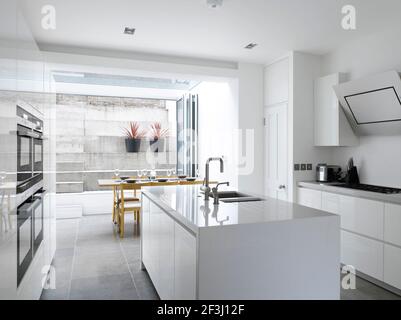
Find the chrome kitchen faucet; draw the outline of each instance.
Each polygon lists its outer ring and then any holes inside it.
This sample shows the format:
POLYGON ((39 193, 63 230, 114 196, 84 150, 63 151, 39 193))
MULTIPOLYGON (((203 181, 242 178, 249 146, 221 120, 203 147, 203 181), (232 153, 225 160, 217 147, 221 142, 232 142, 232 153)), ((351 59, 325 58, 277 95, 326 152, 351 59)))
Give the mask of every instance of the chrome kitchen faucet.
POLYGON ((202 187, 202 189, 205 193, 205 195, 204 200, 207 201, 209 200, 209 194, 211 190, 209 186, 209 163, 212 161, 220 161, 220 172, 223 173, 224 171, 224 162, 222 158, 218 157, 211 157, 206 161, 205 170, 205 176, 204 183, 202 187))

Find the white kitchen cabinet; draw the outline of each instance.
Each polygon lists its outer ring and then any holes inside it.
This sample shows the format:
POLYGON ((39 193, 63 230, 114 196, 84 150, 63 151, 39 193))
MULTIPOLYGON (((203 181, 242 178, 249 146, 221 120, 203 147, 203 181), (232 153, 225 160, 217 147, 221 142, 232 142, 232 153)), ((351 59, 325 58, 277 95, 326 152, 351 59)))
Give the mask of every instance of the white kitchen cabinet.
POLYGON ((158 220, 158 233, 157 238, 158 242, 157 249, 158 249, 157 254, 157 271, 159 275, 159 285, 158 292, 161 299, 165 300, 169 300, 174 299, 174 277, 171 275, 174 275, 174 225, 175 223, 173 219, 163 212, 160 208, 156 207, 158 210, 157 218, 158 220))
POLYGON ((147 265, 148 273, 152 263, 150 245, 150 203, 149 199, 145 197, 142 197, 141 206, 141 260, 147 265))
POLYGON ((384 216, 384 203, 382 202, 354 197, 339 195, 340 203, 339 213, 341 216, 341 227, 346 230, 355 232, 364 235, 372 237, 379 240, 383 240, 384 216))
POLYGON ((289 59, 285 58, 270 65, 265 68, 264 77, 264 90, 265 94, 264 103, 265 106, 270 106, 274 105, 288 101, 289 91, 289 59))
POLYGON ((173 277, 174 271, 174 221, 157 206, 143 197, 142 222, 142 260, 146 266, 148 272, 151 277, 156 288, 159 294, 162 299, 173 299, 174 289, 173 277))
POLYGON ((385 206, 384 232, 384 240, 391 243, 396 245, 401 246, 401 206, 393 204, 386 203, 385 206))
POLYGON ((298 188, 298 203, 301 205, 317 209, 321 209, 322 205, 322 192, 317 190, 302 188, 298 188))
POLYGON ((322 205, 321 209, 324 211, 329 212, 335 214, 339 214, 340 206, 340 202, 339 195, 337 194, 325 192, 322 192, 322 205))
POLYGON ((351 265, 357 270, 377 279, 383 281, 383 265, 384 247, 383 243, 345 231, 341 231, 341 262, 347 265, 351 265))
POLYGON ((175 222, 172 218, 156 205, 143 195, 142 199, 141 242, 141 257, 144 264, 161 299, 195 299, 196 295, 196 237, 175 222))
POLYGON ((183 300, 189 299, 190 300, 196 299, 196 254, 197 250, 196 245, 196 238, 179 224, 175 223, 175 237, 174 246, 175 244, 174 263, 175 267, 174 272, 174 299, 183 300))
POLYGON ((346 75, 341 73, 336 73, 316 79, 314 85, 314 136, 315 146, 354 146, 358 144, 358 140, 345 116, 338 99, 332 87, 346 80, 346 75))
POLYGON ((385 282, 401 290, 401 248, 386 244, 384 246, 384 282, 385 282))

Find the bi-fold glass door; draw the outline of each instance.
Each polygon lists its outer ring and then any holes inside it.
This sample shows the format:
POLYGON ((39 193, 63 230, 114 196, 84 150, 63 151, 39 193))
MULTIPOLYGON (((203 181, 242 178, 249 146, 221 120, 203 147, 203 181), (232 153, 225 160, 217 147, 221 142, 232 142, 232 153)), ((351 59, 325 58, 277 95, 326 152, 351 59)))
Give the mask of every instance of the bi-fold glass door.
POLYGON ((189 94, 182 97, 177 103, 177 173, 189 176, 195 176, 198 168, 198 137, 197 139, 198 131, 198 106, 199 100, 198 95, 189 94))

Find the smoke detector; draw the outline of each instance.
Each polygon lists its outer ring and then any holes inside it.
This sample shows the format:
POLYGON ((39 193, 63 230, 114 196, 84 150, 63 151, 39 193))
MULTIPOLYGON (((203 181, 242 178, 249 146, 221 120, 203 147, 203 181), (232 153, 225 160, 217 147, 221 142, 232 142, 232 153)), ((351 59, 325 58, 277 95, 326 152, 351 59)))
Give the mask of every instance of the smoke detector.
POLYGON ((223 2, 223 0, 207 0, 207 3, 208 7, 213 8, 218 8, 222 6, 223 2))

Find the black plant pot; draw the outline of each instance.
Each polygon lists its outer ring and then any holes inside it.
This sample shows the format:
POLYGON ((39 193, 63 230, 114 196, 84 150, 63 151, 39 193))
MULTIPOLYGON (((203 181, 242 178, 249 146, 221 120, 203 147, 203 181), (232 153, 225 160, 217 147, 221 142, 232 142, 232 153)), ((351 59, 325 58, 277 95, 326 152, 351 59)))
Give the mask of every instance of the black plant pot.
POLYGON ((150 140, 150 147, 151 151, 156 152, 163 152, 164 150, 164 139, 152 139, 154 140, 150 140))
POLYGON ((140 147, 141 143, 141 139, 131 139, 127 138, 126 140, 125 138, 126 151, 129 152, 139 152, 140 147))

